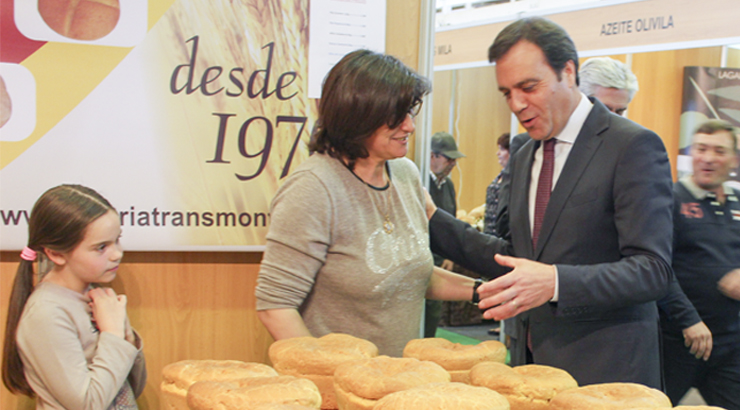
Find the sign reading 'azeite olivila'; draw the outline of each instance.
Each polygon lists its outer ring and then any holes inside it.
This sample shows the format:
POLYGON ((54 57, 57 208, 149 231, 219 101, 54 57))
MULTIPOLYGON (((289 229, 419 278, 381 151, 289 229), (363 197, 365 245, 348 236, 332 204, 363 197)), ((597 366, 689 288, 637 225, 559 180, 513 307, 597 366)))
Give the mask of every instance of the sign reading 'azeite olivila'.
MULTIPOLYGON (((615 5, 549 15, 545 16, 560 25, 571 35, 580 54, 614 54, 649 48, 669 47, 673 44, 687 44, 720 39, 740 40, 740 27, 734 14, 728 11, 737 8, 736 0, 707 0, 702 2, 667 0, 646 0, 615 5)), ((497 35, 510 21, 462 28, 438 31, 435 37, 435 69, 453 68, 469 65, 482 65, 487 61, 487 50, 497 35)))

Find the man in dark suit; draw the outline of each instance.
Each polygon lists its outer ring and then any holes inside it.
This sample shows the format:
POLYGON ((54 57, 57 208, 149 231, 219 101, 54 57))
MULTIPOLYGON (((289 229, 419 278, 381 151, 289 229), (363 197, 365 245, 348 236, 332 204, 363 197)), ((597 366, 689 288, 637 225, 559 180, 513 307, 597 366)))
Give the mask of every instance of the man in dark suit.
POLYGON ((565 369, 582 385, 606 382, 636 382, 660 389, 661 377, 656 300, 664 295, 671 277, 672 199, 670 165, 663 143, 656 134, 628 120, 610 113, 598 100, 590 100, 578 90, 578 59, 574 44, 562 28, 548 20, 536 17, 516 21, 502 30, 489 50, 489 60, 495 63, 499 89, 531 139, 510 159, 511 179, 502 189, 507 193, 508 231, 497 237, 482 234, 428 203, 432 251, 493 279, 477 288, 485 318, 499 320, 519 315, 526 332, 517 349, 512 349, 514 365, 525 363, 524 352, 531 352, 530 361, 565 369))

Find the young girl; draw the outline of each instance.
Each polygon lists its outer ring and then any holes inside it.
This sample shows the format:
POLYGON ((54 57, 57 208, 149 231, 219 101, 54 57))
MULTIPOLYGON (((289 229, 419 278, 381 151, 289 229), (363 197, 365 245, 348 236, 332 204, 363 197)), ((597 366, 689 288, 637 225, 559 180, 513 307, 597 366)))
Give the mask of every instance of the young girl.
POLYGON ((141 340, 130 326, 126 312, 126 296, 117 294, 110 288, 93 288, 90 284, 111 282, 115 277, 123 254, 119 241, 121 230, 117 213, 108 201, 92 189, 77 185, 62 185, 46 191, 35 204, 30 217, 28 245, 23 249, 9 304, 2 365, 2 380, 11 392, 37 397, 37 409, 137 409, 135 398, 142 392, 147 378, 141 340), (34 288, 34 262, 38 262, 40 276, 34 288))

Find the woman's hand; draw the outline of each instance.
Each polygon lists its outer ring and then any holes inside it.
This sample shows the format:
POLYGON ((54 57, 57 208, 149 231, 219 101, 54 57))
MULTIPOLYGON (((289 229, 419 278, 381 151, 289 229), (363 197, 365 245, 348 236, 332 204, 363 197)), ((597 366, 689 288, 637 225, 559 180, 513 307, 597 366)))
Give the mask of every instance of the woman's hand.
POLYGON ((127 317, 126 310, 127 300, 125 295, 118 295, 110 288, 94 288, 87 293, 91 300, 90 305, 92 309, 93 320, 95 321, 100 332, 108 332, 113 334, 122 338, 126 338, 126 329, 127 317))

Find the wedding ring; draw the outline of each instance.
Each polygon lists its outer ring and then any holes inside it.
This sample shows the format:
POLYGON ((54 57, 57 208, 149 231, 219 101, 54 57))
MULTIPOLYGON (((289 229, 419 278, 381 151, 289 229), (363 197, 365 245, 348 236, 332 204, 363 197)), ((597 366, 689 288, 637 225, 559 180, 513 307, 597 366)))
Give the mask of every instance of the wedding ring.
POLYGON ((517 307, 517 303, 515 299, 512 299, 510 302, 512 305, 513 306, 516 308, 517 307))

